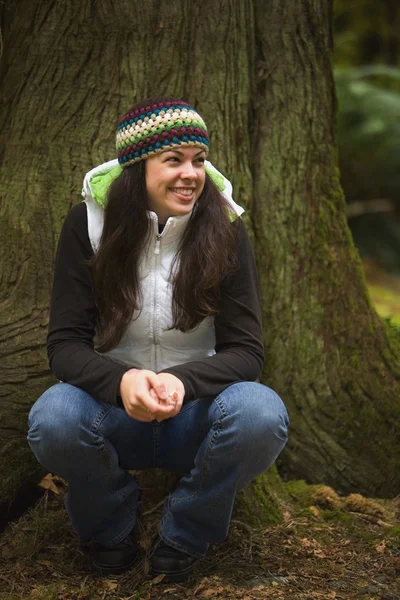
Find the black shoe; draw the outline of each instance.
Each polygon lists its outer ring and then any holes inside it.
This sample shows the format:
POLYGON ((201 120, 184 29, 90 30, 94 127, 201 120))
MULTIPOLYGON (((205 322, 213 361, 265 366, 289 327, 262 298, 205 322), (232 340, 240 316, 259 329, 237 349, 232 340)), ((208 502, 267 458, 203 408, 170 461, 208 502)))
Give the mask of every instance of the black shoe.
POLYGON ((91 549, 91 555, 93 567, 98 571, 105 574, 117 574, 122 573, 130 568, 138 558, 139 552, 136 538, 136 534, 133 529, 130 534, 119 543, 110 547, 97 543, 93 543, 91 549))
POLYGON ((154 577, 160 575, 165 575, 163 582, 180 582, 184 581, 188 578, 199 559, 184 552, 177 550, 160 540, 156 546, 150 559, 151 569, 151 575, 154 577))

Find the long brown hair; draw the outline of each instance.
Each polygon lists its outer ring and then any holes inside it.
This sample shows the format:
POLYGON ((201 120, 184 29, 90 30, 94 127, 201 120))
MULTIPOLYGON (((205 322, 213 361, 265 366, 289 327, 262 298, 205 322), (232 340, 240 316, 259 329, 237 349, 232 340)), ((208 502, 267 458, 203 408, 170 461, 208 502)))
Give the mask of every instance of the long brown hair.
MULTIPOLYGON (((98 350, 102 352, 109 350, 118 344, 135 312, 141 309, 139 266, 140 257, 145 250, 153 228, 147 214, 149 203, 146 189, 145 160, 123 169, 122 174, 110 185, 104 219, 104 225, 98 251, 91 262, 96 300, 98 311, 98 350)), ((173 327, 183 332, 192 331, 207 315, 217 315, 222 283, 236 268, 236 228, 229 220, 227 202, 207 175, 204 188, 191 215, 179 245, 178 251, 171 269, 173 290, 172 314, 173 318, 173 327)))

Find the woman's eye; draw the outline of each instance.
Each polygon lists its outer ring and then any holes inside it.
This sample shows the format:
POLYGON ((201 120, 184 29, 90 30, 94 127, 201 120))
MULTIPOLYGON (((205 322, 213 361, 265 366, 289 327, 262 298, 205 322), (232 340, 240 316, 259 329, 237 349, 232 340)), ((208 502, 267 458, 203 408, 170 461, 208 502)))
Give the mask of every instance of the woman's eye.
POLYGON ((205 160, 204 158, 199 158, 195 160, 197 161, 195 162, 202 164, 204 164, 205 160))

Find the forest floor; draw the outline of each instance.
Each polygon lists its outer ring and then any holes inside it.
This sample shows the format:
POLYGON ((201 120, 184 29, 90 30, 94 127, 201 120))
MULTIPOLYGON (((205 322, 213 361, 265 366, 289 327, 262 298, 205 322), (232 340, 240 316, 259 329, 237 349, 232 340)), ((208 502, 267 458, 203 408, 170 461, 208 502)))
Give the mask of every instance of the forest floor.
POLYGON ((400 326, 400 276, 395 274, 391 274, 381 268, 369 260, 364 260, 363 265, 368 288, 372 301, 379 315, 390 320, 395 326, 400 326))
POLYGON ((308 486, 302 482, 285 483, 286 497, 281 506, 284 518, 280 525, 253 529, 234 518, 228 539, 211 550, 199 563, 197 569, 188 582, 181 584, 164 584, 160 578, 148 578, 148 555, 161 513, 161 504, 143 500, 144 526, 141 537, 142 559, 127 574, 113 577, 101 577, 91 572, 88 556, 80 547, 71 529, 63 502, 65 488, 61 480, 49 476, 45 482, 50 488, 34 507, 9 526, 0 537, 0 600, 180 600, 185 598, 232 600, 356 600, 400 600, 400 520, 398 499, 390 501, 371 501, 357 495, 340 498, 331 489, 323 486, 308 486))
MULTIPOLYGON (((143 510, 145 519, 141 537, 142 558, 127 574, 116 577, 101 577, 91 572, 88 555, 80 546, 70 526, 63 502, 65 487, 61 480, 47 476, 42 485, 49 488, 36 505, 8 527, 0 537, 0 600, 181 600, 189 598, 232 600, 400 600, 400 499, 371 501, 356 495, 340 498, 329 488, 321 486, 308 486, 302 482, 285 483, 286 495, 281 502, 283 521, 280 525, 252 528, 234 517, 228 540, 210 550, 186 584, 165 584, 160 578, 150 579, 148 558, 161 513, 160 498, 144 497, 143 510)), ((381 316, 389 318, 393 324, 400 326, 400 277, 388 275, 371 264, 364 264, 365 271, 371 298, 381 316)))

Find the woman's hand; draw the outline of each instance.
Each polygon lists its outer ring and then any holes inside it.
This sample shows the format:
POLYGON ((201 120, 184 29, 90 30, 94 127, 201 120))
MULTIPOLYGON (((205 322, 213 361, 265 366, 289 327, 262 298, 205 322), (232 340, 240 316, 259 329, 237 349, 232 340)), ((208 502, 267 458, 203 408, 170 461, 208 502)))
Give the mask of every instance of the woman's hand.
POLYGON ((176 400, 168 396, 168 393, 164 378, 150 370, 138 369, 131 369, 125 372, 121 380, 120 387, 120 394, 124 408, 129 416, 137 420, 144 422, 150 422, 155 419, 161 421, 176 414, 176 400))
MULTIPOLYGON (((175 406, 173 411, 167 415, 162 414, 155 418, 159 421, 171 418, 175 416, 180 412, 183 402, 185 394, 185 389, 183 384, 181 380, 172 374, 162 372, 157 374, 161 385, 164 385, 167 393, 167 401, 173 401, 175 406)), ((166 401, 160 398, 160 402, 164 402, 166 401)))

